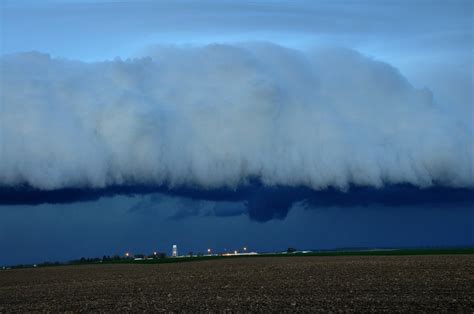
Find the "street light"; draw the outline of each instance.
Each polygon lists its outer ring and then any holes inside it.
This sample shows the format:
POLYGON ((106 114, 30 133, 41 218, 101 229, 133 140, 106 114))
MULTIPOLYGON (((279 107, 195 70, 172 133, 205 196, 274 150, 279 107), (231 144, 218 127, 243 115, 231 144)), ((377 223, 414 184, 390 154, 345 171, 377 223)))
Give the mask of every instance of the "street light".
POLYGON ((246 251, 247 251, 247 247, 243 247, 243 250, 246 251))
POLYGON ((207 250, 208 254, 211 254, 211 249, 209 247, 207 250))

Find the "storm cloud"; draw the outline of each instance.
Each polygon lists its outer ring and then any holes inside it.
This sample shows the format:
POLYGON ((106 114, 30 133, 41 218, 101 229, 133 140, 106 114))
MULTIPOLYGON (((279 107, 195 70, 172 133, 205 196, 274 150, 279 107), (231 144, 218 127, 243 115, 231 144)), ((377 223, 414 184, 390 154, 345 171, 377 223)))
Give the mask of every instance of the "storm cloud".
MULTIPOLYGON (((17 195, 20 201, 27 198, 16 193, 49 193, 69 191, 87 191, 84 197, 91 199, 109 193, 128 194, 147 186, 154 192, 157 186, 171 194, 175 191, 229 191, 229 195, 252 187, 256 180, 266 190, 286 188, 295 191, 303 188, 308 193, 325 190, 346 191, 351 187, 367 187, 377 190, 386 186, 409 185, 417 188, 473 189, 473 127, 457 119, 438 105, 429 89, 416 89, 395 67, 349 49, 328 48, 300 51, 269 43, 249 43, 231 45, 183 46, 157 46, 147 49, 143 58, 88 63, 58 58, 36 52, 2 55, 0 138, 0 181, 4 201, 17 195)), ((276 202, 286 209, 296 200, 309 198, 292 196, 288 202, 276 202)), ((261 200, 247 197, 235 197, 256 203, 250 207, 258 209, 261 200)))

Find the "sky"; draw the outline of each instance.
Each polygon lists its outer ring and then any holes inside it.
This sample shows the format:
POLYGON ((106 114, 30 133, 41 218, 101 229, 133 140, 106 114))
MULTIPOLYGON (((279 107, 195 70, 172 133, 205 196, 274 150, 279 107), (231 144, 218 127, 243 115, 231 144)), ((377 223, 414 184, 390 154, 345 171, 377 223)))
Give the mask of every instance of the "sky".
POLYGON ((180 252, 231 251, 244 247, 261 251, 356 247, 474 246, 474 209, 473 1, 172 1, 4 0, 0 1, 0 96, 0 265, 60 260, 135 252, 171 251, 171 246, 176 243, 180 252))

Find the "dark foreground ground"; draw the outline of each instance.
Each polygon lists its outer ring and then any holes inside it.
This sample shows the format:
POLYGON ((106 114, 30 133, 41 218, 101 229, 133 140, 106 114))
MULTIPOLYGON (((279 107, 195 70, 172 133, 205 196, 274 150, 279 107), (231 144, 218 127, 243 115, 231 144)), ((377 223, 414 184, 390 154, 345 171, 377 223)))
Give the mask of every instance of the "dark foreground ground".
POLYGON ((0 271, 0 312, 21 311, 139 311, 199 310, 276 311, 284 310, 331 311, 459 311, 472 313, 474 309, 474 255, 445 256, 348 256, 326 257, 279 257, 235 258, 184 263, 140 265, 134 264, 63 266, 0 271))

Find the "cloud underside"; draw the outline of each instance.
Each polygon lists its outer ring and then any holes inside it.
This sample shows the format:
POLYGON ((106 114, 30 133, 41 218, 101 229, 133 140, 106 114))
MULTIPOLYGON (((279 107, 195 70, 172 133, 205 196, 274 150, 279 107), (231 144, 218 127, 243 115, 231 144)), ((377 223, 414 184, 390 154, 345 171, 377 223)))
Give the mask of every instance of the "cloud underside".
POLYGON ((206 214, 220 216, 248 215, 250 219, 262 222, 274 219, 284 219, 294 205, 299 204, 308 209, 325 209, 333 207, 344 208, 363 207, 370 206, 408 208, 413 206, 439 209, 444 208, 448 209, 454 206, 469 206, 474 207, 474 189, 468 188, 434 187, 421 189, 412 185, 392 185, 381 188, 354 186, 345 191, 332 188, 318 191, 305 187, 284 187, 280 186, 268 187, 257 180, 236 189, 223 189, 204 190, 197 188, 188 188, 184 187, 171 189, 165 186, 146 186, 142 185, 128 186, 114 186, 98 189, 89 189, 69 188, 46 191, 25 187, 0 188, 0 205, 35 205, 47 203, 58 204, 96 201, 103 197, 111 197, 119 195, 125 195, 130 197, 151 195, 147 198, 139 198, 139 202, 131 208, 131 212, 152 213, 157 210, 173 209, 177 212, 173 218, 183 218, 189 216, 206 214))
POLYGON ((315 205, 374 202, 398 203, 397 198, 384 193, 394 187, 409 186, 414 199, 436 197, 436 189, 462 194, 474 187, 473 170, 474 139, 471 126, 455 120, 456 115, 437 105, 430 91, 415 89, 394 67, 348 49, 328 48, 302 52, 271 44, 256 43, 236 45, 211 45, 203 47, 154 47, 147 50, 145 58, 89 63, 53 58, 37 52, 2 56, 2 100, 0 122, 0 204, 55 202, 92 199, 108 195, 164 191, 169 194, 185 191, 184 197, 206 199, 202 195, 225 192, 225 199, 244 201, 251 216, 261 220, 285 215, 290 205, 299 200, 315 205), (263 208, 274 207, 274 212, 268 216, 263 208))

